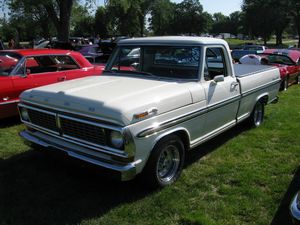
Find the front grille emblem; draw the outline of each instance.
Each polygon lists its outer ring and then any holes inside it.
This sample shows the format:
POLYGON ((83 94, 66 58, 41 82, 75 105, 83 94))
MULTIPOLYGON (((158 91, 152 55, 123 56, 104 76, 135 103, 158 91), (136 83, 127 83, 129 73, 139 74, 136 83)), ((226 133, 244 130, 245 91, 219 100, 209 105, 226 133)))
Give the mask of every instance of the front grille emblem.
POLYGON ((60 116, 59 118, 58 114, 56 114, 56 125, 58 129, 58 133, 59 131, 60 136, 62 136, 62 130, 60 116))

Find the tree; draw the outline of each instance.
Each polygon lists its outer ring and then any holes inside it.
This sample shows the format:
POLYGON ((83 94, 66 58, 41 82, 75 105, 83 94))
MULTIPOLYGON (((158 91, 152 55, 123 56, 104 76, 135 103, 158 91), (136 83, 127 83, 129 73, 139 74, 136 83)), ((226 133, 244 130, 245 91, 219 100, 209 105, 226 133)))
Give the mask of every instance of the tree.
POLYGON ((203 13, 203 8, 199 1, 200 0, 185 0, 180 3, 176 5, 175 14, 175 20, 173 26, 173 27, 177 33, 189 34, 190 35, 195 34, 199 34, 203 31, 204 31, 207 25, 207 17, 206 19, 203 13))
POLYGON ((110 0, 107 4, 106 8, 107 16, 107 25, 110 33, 114 36, 118 35, 137 36, 139 33, 139 24, 138 13, 136 3, 134 0, 125 0, 121 1, 117 0, 110 0))
POLYGON ((171 3, 170 0, 155 0, 151 7, 151 17, 149 18, 150 28, 153 31, 154 35, 162 35, 171 34, 172 32, 171 30, 173 21, 174 21, 176 3, 171 3))
POLYGON ((131 36, 136 35, 143 36, 145 28, 145 19, 150 9, 152 2, 151 0, 111 0, 106 2, 107 18, 109 24, 108 26, 112 29, 113 33, 120 33, 124 35, 128 35, 131 36))
MULTIPOLYGON (((12 14, 17 15, 19 18, 21 15, 26 16, 24 21, 22 23, 27 20, 31 18, 29 15, 33 15, 41 19, 39 20, 43 25, 40 27, 48 28, 47 24, 50 19, 54 26, 57 32, 57 36, 58 40, 64 41, 68 41, 70 29, 70 23, 71 11, 73 4, 75 0, 45 0, 41 1, 37 0, 10 0, 5 2, 12 13, 12 14)), ((5 5, 1 7, 6 7, 5 5)))
POLYGON ((270 7, 271 3, 272 0, 244 0, 242 7, 242 9, 244 13, 244 25, 250 35, 257 37, 261 36, 263 39, 265 44, 266 44, 274 30, 274 24, 273 22, 276 16, 274 12, 272 7, 270 7))
POLYGON ((74 0, 42 0, 44 1, 34 0, 37 1, 37 6, 41 5, 45 8, 55 27, 57 31, 57 36, 58 40, 66 42, 68 42, 69 38, 70 30, 70 20, 72 7, 74 0))
POLYGON ((107 17, 106 8, 101 6, 102 7, 98 7, 98 8, 95 15, 95 22, 94 26, 95 34, 100 35, 101 38, 104 38, 108 36, 107 19, 107 17))
POLYGON ((73 6, 72 10, 72 14, 70 24, 71 24, 70 31, 72 35, 77 36, 85 36, 83 37, 93 36, 95 35, 94 26, 94 22, 95 18, 92 16, 90 14, 87 7, 84 6, 76 3, 73 6))
POLYGON ((229 31, 228 25, 229 17, 228 17, 224 15, 220 12, 216 13, 214 13, 212 17, 213 21, 212 27, 211 29, 211 33, 215 34, 224 33, 228 33, 229 31))
POLYGON ((298 47, 300 47, 300 1, 298 0, 289 0, 289 8, 288 8, 293 20, 298 33, 299 38, 298 41, 298 47))
POLYGON ((287 28, 290 21, 290 15, 289 17, 290 12, 287 10, 286 10, 288 7, 288 1, 284 0, 273 0, 269 3, 271 4, 270 7, 272 7, 274 15, 276 15, 273 21, 275 34, 276 36, 276 45, 282 45, 282 35, 285 29, 287 28))

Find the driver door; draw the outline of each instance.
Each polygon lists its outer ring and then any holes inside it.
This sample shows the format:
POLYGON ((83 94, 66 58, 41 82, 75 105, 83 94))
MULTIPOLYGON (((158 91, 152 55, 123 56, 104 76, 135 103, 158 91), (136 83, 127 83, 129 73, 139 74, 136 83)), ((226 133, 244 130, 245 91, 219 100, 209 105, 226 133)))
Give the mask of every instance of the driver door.
POLYGON ((204 87, 205 92, 207 101, 206 105, 208 110, 205 128, 205 133, 209 136, 216 134, 229 127, 235 125, 236 121, 236 117, 239 105, 240 91, 239 84, 234 76, 233 78, 229 58, 226 49, 222 46, 218 47, 210 47, 205 49, 205 61, 203 81, 202 83, 204 87))

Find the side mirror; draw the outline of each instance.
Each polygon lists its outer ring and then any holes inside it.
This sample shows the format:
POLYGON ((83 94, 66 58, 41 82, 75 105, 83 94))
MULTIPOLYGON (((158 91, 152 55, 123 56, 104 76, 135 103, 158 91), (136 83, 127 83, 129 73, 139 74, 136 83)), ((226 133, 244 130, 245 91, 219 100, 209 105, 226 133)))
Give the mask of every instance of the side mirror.
POLYGON ((215 83, 222 82, 224 81, 224 75, 218 75, 216 76, 215 76, 213 80, 215 83))

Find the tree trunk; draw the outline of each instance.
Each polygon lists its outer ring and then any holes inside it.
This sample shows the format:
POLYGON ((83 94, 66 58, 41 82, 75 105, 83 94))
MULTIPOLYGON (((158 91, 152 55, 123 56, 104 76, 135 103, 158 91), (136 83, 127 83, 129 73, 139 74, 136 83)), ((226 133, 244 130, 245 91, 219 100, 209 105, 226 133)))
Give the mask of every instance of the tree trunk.
POLYGON ((67 42, 69 41, 70 27, 70 21, 71 11, 73 3, 73 0, 56 0, 59 10, 59 15, 57 15, 54 4, 56 4, 54 2, 50 1, 46 1, 44 4, 45 9, 46 9, 49 16, 53 22, 57 31, 57 37, 59 41, 67 42))
POLYGON ((278 30, 277 32, 276 30, 276 46, 278 46, 282 45, 282 35, 283 31, 282 30, 278 30))
POLYGON ((267 37, 263 37, 264 43, 264 45, 267 45, 267 37))
POLYGON ((300 18, 300 15, 299 17, 295 17, 295 23, 296 25, 299 38, 298 39, 298 48, 300 48, 300 20, 299 22, 300 18))
POLYGON ((146 18, 142 17, 140 19, 140 36, 143 37, 144 35, 144 19, 146 18))

